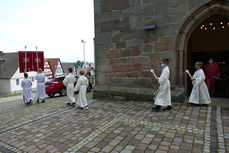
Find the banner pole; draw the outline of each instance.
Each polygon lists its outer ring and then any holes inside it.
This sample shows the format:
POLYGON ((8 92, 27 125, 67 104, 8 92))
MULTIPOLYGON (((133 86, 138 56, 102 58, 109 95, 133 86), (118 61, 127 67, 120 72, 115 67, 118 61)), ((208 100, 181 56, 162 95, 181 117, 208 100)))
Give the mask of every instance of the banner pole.
POLYGON ((38 47, 36 45, 36 57, 37 67, 37 71, 39 71, 38 58, 38 54, 37 49, 38 47))
POLYGON ((25 47, 25 67, 24 74, 27 70, 27 62, 26 49, 26 44, 25 47))

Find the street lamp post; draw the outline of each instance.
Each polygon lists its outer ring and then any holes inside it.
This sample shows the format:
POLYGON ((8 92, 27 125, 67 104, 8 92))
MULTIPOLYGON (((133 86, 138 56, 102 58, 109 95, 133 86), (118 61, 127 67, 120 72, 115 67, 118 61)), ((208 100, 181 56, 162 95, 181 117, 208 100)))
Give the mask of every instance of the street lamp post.
POLYGON ((81 42, 83 43, 83 47, 84 59, 84 67, 86 67, 85 63, 86 65, 85 60, 85 43, 86 43, 82 38, 81 42))

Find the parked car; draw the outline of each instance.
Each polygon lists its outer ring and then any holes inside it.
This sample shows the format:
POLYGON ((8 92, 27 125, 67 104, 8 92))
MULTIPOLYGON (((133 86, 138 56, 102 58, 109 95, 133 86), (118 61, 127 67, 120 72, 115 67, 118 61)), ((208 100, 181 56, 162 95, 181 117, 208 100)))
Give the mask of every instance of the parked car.
MULTIPOLYGON (((63 76, 59 77, 51 77, 46 80, 45 84, 46 90, 46 94, 50 97, 54 97, 57 93, 61 96, 65 96, 67 95, 67 91, 65 85, 64 87, 63 81, 65 77, 63 76)), ((87 92, 90 92, 92 88, 92 85, 89 81, 89 85, 87 89, 87 92)), ((77 83, 78 77, 76 77, 76 80, 74 86, 77 83)))

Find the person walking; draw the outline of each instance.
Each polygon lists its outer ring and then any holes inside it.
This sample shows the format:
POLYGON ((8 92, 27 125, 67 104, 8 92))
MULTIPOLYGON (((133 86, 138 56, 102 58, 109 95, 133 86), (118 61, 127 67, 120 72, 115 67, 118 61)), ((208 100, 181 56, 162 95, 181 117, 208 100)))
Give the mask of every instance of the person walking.
POLYGON ((33 99, 32 84, 31 80, 28 79, 28 73, 24 73, 24 80, 22 80, 21 85, 21 86, 23 89, 23 91, 22 91, 24 103, 27 105, 32 104, 33 99))
POLYGON ((155 104, 156 106, 152 108, 152 111, 158 112, 162 106, 166 106, 166 108, 162 110, 170 110, 172 109, 171 102, 171 98, 170 83, 169 79, 170 71, 168 66, 169 60, 166 58, 162 60, 161 63, 162 72, 159 78, 156 78, 159 84, 160 85, 159 90, 156 96, 155 100, 155 104))
POLYGON ((78 95, 78 99, 77 102, 78 108, 83 109, 88 109, 87 99, 86 96, 87 88, 89 84, 88 85, 88 80, 86 76, 85 78, 84 71, 81 70, 80 73, 81 76, 79 78, 75 87, 74 91, 79 91, 78 95))
POLYGON ((42 75, 42 70, 40 69, 39 68, 38 73, 35 77, 35 80, 37 80, 37 84, 36 93, 37 101, 35 102, 39 103, 39 99, 43 100, 40 102, 43 103, 45 102, 45 77, 43 73, 42 75))
POLYGON ((209 91, 212 97, 213 95, 214 97, 215 87, 215 83, 218 78, 219 80, 220 74, 220 70, 219 65, 215 62, 214 62, 213 58, 209 58, 209 63, 206 64, 204 68, 204 72, 206 76, 206 83, 209 91))
POLYGON ((205 82, 205 75, 202 69, 202 63, 200 62, 196 62, 195 64, 195 68, 196 70, 191 80, 193 85, 193 86, 189 100, 189 103, 191 106, 196 104, 198 105, 202 104, 203 105, 207 105, 211 103, 211 101, 208 89, 205 82))
POLYGON ((75 104, 74 89, 74 84, 76 80, 76 79, 72 72, 74 71, 72 70, 74 69, 70 68, 68 69, 69 73, 65 78, 63 82, 67 89, 67 94, 69 101, 67 102, 67 106, 73 106, 74 108, 75 104))

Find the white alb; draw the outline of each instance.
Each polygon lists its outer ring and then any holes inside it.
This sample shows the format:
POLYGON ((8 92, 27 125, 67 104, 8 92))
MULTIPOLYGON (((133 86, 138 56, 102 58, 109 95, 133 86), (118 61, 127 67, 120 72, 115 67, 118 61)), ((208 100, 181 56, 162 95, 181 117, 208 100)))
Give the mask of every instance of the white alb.
POLYGON ((208 89, 204 80, 205 80, 205 75, 202 69, 197 70, 194 74, 193 77, 194 78, 197 80, 192 81, 193 87, 189 100, 190 103, 199 104, 207 104, 211 103, 211 101, 208 89))
POLYGON ((170 71, 168 66, 164 67, 160 76, 158 79, 158 82, 160 86, 159 89, 159 91, 156 96, 155 101, 155 105, 164 106, 171 106, 171 98, 170 83, 169 79, 170 71))

